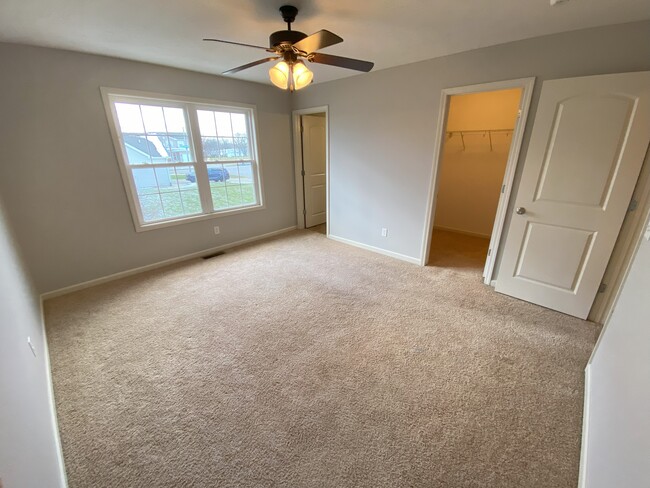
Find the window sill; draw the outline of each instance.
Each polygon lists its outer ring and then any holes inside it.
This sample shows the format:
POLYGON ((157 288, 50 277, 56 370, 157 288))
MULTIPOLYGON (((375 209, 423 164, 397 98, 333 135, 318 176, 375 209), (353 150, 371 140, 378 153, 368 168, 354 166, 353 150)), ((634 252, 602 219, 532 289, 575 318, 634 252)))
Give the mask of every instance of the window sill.
POLYGON ((260 204, 251 206, 233 208, 227 210, 223 210, 207 214, 200 214, 191 216, 168 220, 143 224, 135 223, 135 230, 138 232, 143 232, 193 222, 212 219, 265 209, 265 205, 260 204))

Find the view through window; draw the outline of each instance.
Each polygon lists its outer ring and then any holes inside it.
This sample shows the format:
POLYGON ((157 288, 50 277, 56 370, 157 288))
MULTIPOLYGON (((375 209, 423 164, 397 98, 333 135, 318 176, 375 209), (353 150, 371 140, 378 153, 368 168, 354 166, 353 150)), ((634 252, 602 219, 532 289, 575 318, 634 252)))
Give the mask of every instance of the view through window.
POLYGON ((144 98, 108 93, 116 133, 119 140, 125 185, 130 192, 135 206, 136 220, 140 227, 163 222, 190 219, 206 215, 252 207, 261 206, 254 129, 253 108, 201 104, 155 98, 144 98))

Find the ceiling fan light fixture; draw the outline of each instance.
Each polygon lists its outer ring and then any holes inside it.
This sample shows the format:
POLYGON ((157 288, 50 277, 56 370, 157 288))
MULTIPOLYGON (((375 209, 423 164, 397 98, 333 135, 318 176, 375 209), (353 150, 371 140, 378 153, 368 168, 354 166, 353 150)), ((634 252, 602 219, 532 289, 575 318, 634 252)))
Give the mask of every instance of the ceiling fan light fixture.
POLYGON ((293 65, 292 74, 294 89, 297 90, 303 88, 311 83, 313 79, 313 72, 309 70, 303 62, 299 61, 293 65))
MULTIPOLYGON (((314 75, 299 58, 305 59, 317 64, 324 64, 364 72, 369 72, 373 68, 374 63, 351 58, 319 53, 318 50, 344 42, 342 38, 327 30, 321 30, 308 36, 302 32, 292 30, 291 25, 295 20, 298 10, 295 6, 283 5, 280 9, 283 19, 287 24, 287 29, 271 33, 269 40, 270 48, 220 39, 207 38, 203 41, 211 41, 260 49, 274 54, 273 56, 251 62, 223 72, 224 75, 236 73, 271 61, 280 60, 276 65, 269 70, 269 76, 273 85, 282 89, 293 91, 301 89, 312 83, 314 75)), ((569 1, 567 0, 550 0, 554 1, 569 1)))
POLYGON ((272 83, 279 88, 284 89, 288 89, 292 91, 301 89, 310 84, 313 79, 313 72, 308 69, 303 62, 299 61, 290 64, 283 60, 279 62, 269 70, 269 77, 272 83))
POLYGON ((284 89, 289 89, 289 75, 290 69, 288 63, 285 61, 280 61, 269 70, 269 76, 272 83, 279 88, 284 89))

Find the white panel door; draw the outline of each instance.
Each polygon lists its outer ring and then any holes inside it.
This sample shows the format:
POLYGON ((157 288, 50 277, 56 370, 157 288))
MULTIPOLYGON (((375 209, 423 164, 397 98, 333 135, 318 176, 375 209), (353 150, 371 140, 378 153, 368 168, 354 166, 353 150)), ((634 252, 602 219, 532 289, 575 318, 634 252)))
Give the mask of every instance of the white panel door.
POLYGON ((614 246, 635 186, 650 139, 650 71, 556 80, 544 82, 515 204, 516 211, 511 220, 496 285, 496 291, 582 318, 587 318, 614 246))
POLYGON ((305 197, 305 226, 309 228, 326 222, 326 116, 302 115, 302 130, 303 167, 304 173, 303 177, 305 197))

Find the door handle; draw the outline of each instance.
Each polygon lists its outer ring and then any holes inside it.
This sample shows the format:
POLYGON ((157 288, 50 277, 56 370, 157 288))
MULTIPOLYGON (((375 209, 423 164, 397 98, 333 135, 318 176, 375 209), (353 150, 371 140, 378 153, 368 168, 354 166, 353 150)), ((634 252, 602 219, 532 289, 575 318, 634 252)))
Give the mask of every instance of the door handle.
POLYGON ((524 215, 526 213, 526 209, 523 207, 517 207, 515 211, 518 215, 524 215))

